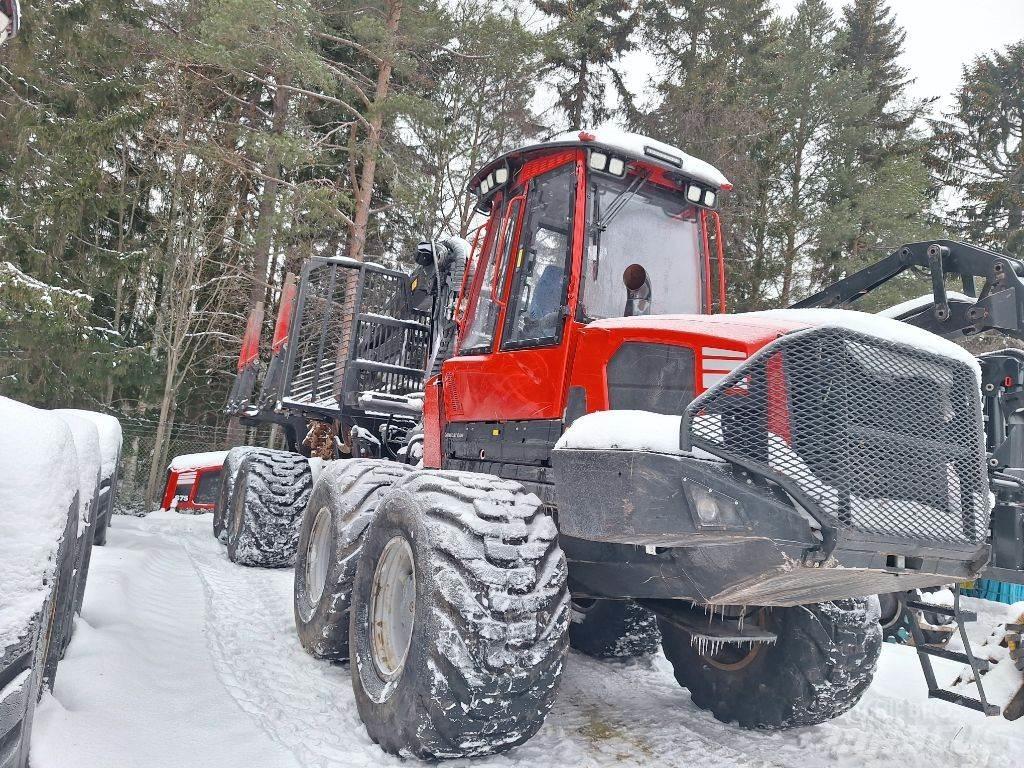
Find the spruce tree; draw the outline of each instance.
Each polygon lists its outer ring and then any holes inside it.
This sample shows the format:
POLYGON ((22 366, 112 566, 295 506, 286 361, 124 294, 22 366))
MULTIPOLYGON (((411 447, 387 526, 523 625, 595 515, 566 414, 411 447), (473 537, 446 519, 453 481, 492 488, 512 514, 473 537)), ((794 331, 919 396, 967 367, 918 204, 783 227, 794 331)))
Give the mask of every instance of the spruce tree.
POLYGON ((835 133, 829 169, 829 217, 815 268, 814 283, 825 284, 904 243, 924 237, 927 233, 929 179, 926 164, 927 144, 914 127, 928 102, 909 100, 906 89, 911 81, 899 60, 907 33, 897 24, 885 0, 855 0, 843 10, 843 22, 838 40, 836 66, 846 74, 852 97, 867 106, 853 121, 835 133))
POLYGON ((1024 257, 1024 39, 1000 51, 993 51, 978 58, 964 69, 953 112, 948 119, 937 124, 940 168, 951 193, 950 226, 965 239, 1020 258, 1024 257))
POLYGON ((534 0, 534 4, 556 22, 546 36, 544 72, 552 76, 558 107, 564 117, 563 126, 570 129, 598 125, 613 115, 606 103, 607 82, 611 80, 623 96, 622 80, 612 67, 622 54, 633 48, 631 37, 638 23, 638 16, 631 0, 534 0))

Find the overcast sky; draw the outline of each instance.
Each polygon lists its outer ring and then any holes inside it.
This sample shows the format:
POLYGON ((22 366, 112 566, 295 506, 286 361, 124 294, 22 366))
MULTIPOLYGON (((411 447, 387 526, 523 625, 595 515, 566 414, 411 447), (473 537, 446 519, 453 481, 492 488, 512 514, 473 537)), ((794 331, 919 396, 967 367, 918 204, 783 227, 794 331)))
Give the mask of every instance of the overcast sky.
MULTIPOLYGON (((945 110, 951 106, 953 92, 959 85, 962 67, 981 54, 1024 38, 1024 0, 889 0, 889 5, 899 23, 907 32, 904 63, 915 82, 909 87, 909 95, 915 98, 939 97, 938 109, 945 110)), ((654 61, 644 54, 630 54, 624 61, 625 79, 633 93, 642 93, 653 71, 654 61)), ((790 14, 798 4, 798 0, 775 0, 782 14, 790 14)), ((847 0, 826 0, 838 16, 847 0)))
MULTIPOLYGON (((961 68, 982 53, 1024 39, 1024 0, 890 0, 889 4, 898 22, 907 32, 904 64, 916 80, 909 92, 916 97, 940 97, 942 106, 951 105, 950 96, 960 82, 961 68)), ((779 6, 784 13, 790 13, 797 6, 797 0, 780 0, 779 6)), ((841 0, 826 0, 837 14, 846 3, 841 0)))

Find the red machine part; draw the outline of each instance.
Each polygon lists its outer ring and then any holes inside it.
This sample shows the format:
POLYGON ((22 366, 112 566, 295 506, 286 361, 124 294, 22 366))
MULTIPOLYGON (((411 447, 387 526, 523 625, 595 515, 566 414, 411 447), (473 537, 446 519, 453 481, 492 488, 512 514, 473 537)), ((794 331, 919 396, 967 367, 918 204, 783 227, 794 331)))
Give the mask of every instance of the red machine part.
POLYGON ((220 477, 222 470, 222 463, 198 467, 186 468, 170 467, 168 471, 161 503, 161 509, 168 510, 173 508, 179 511, 204 512, 213 510, 219 488, 220 477))
POLYGON ((263 302, 258 302, 250 313, 242 341, 237 369, 240 372, 259 359, 259 344, 264 312, 263 302))
POLYGON ((577 328, 577 343, 568 387, 582 387, 587 394, 588 411, 608 410, 607 363, 625 342, 638 342, 682 346, 694 350, 694 392, 698 395, 715 383, 735 365, 780 336, 807 326, 802 323, 760 320, 756 325, 738 316, 715 315, 705 316, 688 316, 636 317, 604 320, 577 328))
MULTIPOLYGON (((277 355, 287 341, 289 335, 291 322, 297 291, 296 275, 289 272, 285 277, 277 315, 272 343, 272 353, 277 355)), ((256 349, 258 355, 258 329, 257 336, 256 349)))

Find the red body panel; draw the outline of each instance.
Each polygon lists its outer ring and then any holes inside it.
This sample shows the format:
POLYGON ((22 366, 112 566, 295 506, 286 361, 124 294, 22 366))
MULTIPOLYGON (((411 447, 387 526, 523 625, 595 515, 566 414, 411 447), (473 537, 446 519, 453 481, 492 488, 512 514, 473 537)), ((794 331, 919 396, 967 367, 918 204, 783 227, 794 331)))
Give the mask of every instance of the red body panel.
POLYGON ((199 468, 185 469, 169 469, 160 508, 168 511, 173 506, 176 510, 198 512, 213 511, 215 504, 211 502, 196 501, 196 495, 202 478, 211 473, 221 473, 222 465, 218 464, 199 468), (177 494, 177 486, 189 484, 187 496, 177 494))
POLYGON ((257 360, 259 356, 259 348, 260 336, 264 314, 264 307, 262 302, 258 302, 252 310, 248 318, 246 327, 241 346, 237 369, 240 373, 249 365, 257 360))
POLYGON ((297 292, 296 277, 294 273, 287 273, 281 295, 272 343, 272 353, 277 355, 288 339, 292 315, 297 292))
MULTIPOLYGON (((443 363, 445 415, 449 421, 527 420, 561 418, 564 410, 569 357, 573 346, 573 322, 566 321, 559 345, 504 351, 500 350, 500 332, 505 323, 507 302, 503 302, 497 321, 498 331, 490 354, 459 356, 443 363)), ((576 211, 583 210, 586 198, 584 159, 582 151, 572 151, 532 161, 524 165, 518 184, 524 185, 533 177, 569 162, 575 162, 577 172, 576 211)), ((583 216, 575 215, 573 222, 573 247, 568 293, 568 306, 574 309, 579 290, 579 282, 585 221, 583 216)), ((503 298, 508 296, 515 270, 509 267, 501 291, 503 298)), ((490 286, 481 286, 485 270, 478 268, 472 291, 489 290, 490 286)))
POLYGON ((439 469, 441 465, 441 442, 440 437, 443 433, 444 425, 444 414, 441 405, 440 393, 441 389, 441 376, 436 376, 427 381, 425 387, 423 413, 424 443, 423 448, 423 463, 425 467, 439 469))

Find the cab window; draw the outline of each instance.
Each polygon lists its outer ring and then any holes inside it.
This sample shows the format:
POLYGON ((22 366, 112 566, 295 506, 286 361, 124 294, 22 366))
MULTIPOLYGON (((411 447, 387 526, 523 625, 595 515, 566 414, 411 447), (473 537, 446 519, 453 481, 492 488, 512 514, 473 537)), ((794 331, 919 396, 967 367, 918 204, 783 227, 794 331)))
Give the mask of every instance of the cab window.
POLYGON ((571 254, 572 214, 576 183, 576 164, 571 162, 537 177, 532 183, 528 195, 528 211, 514 259, 515 276, 505 322, 502 349, 546 345, 558 342, 563 324, 571 254))
POLYGON ((588 320, 635 315, 689 314, 701 312, 703 295, 701 229, 697 209, 685 200, 681 191, 667 189, 638 176, 617 179, 594 175, 588 191, 590 213, 589 232, 582 284, 581 314, 588 320))
POLYGON ((202 473, 199 477, 198 482, 193 501, 198 504, 215 504, 219 490, 222 470, 218 469, 202 473))
POLYGON ((523 197, 518 196, 511 199, 505 209, 504 217, 498 218, 501 224, 486 245, 486 263, 471 323, 459 354, 471 354, 490 350, 496 330, 497 321, 503 304, 501 300, 511 251, 522 208, 523 197))

